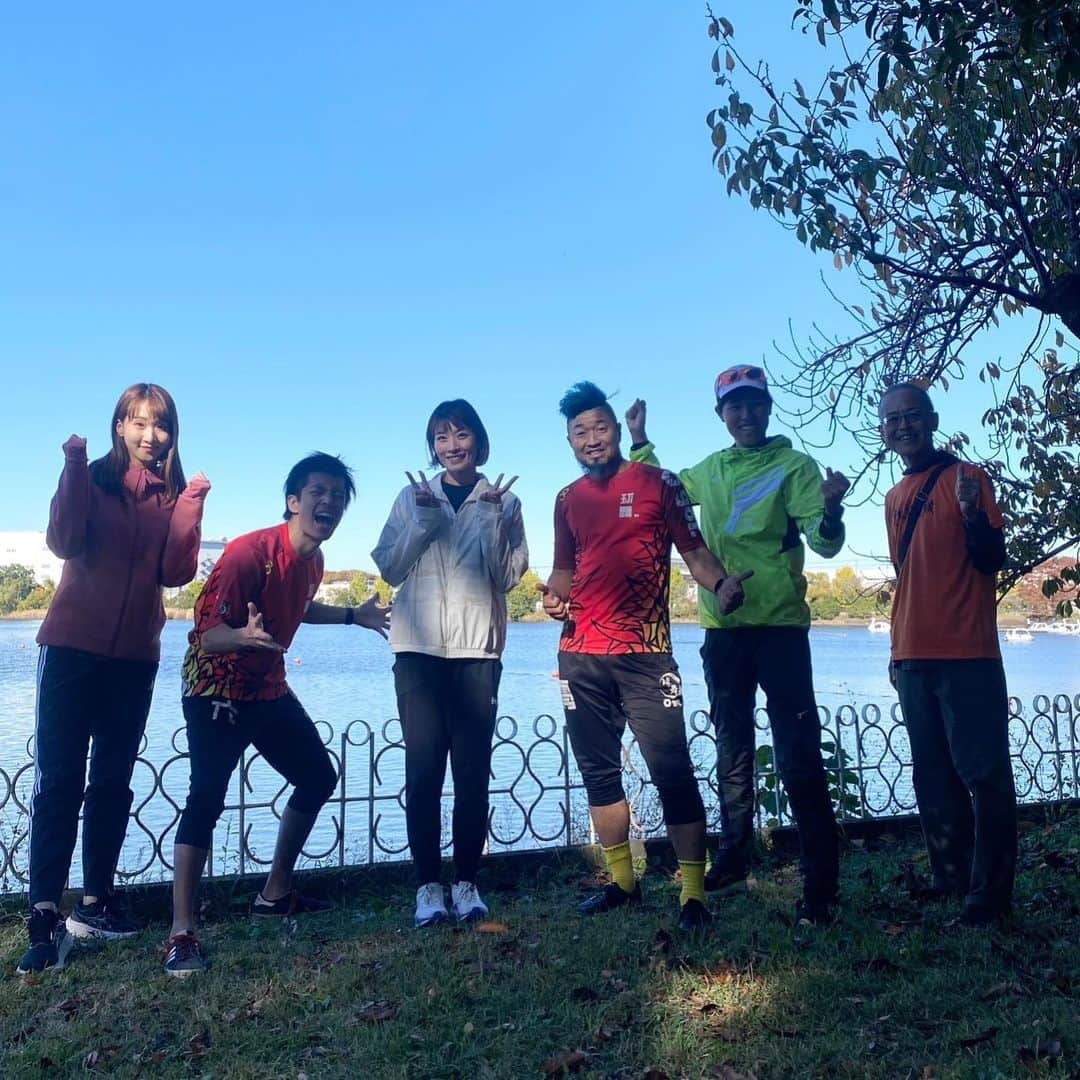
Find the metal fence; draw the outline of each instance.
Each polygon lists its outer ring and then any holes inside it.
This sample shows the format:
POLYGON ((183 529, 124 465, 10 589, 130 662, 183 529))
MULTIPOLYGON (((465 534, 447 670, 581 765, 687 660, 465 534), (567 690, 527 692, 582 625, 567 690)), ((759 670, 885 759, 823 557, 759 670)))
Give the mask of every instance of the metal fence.
MULTIPOLYGON (((542 714, 527 727, 508 715, 499 719, 493 747, 489 851, 572 846, 592 839, 585 793, 561 719, 542 714)), ((345 866, 408 858, 404 819, 404 745, 399 721, 391 719, 375 729, 359 719, 337 734, 324 722, 318 727, 340 773, 335 794, 324 809, 301 862, 308 866, 345 866)), ((883 818, 915 811, 907 733, 896 702, 821 708, 822 750, 834 803, 840 820, 883 818)), ((1017 794, 1022 803, 1055 800, 1080 796, 1080 695, 1037 695, 1029 706, 1011 697, 1009 734, 1017 794)), ((134 800, 118 877, 128 883, 169 878, 175 830, 186 795, 188 775, 184 728, 173 733, 168 757, 150 761, 144 743, 133 777, 134 800)), ((269 865, 279 814, 289 790, 258 754, 250 751, 243 758, 215 836, 208 873, 249 873, 269 865)), ((12 770, 0 767, 0 892, 19 892, 27 885, 28 809, 34 779, 32 738, 24 761, 12 770)), ((636 835, 649 837, 664 831, 659 802, 635 743, 629 739, 624 746, 624 778, 636 835)), ((791 823, 783 786, 774 769, 767 715, 760 708, 756 777, 759 825, 791 823)), ((706 714, 697 710, 688 719, 689 746, 705 802, 709 829, 719 831, 715 741, 706 714)), ((449 819, 450 792, 446 791, 443 820, 449 819)))

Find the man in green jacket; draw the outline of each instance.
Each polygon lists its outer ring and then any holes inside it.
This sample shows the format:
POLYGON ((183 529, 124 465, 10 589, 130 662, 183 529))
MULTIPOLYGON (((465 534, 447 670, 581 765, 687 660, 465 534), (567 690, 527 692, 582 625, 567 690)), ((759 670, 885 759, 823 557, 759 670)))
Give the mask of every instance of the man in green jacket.
MULTIPOLYGON (((824 480, 814 459, 794 449, 786 436, 766 436, 772 401, 762 368, 740 364, 721 373, 715 381, 716 411, 735 443, 678 474, 693 504, 699 505, 703 537, 729 572, 754 571, 746 584, 744 605, 729 615, 721 615, 713 595, 699 590, 699 616, 706 635, 701 651, 717 745, 718 786, 722 828, 719 851, 706 879, 707 888, 720 889, 745 881, 750 866, 754 832, 755 693, 759 685, 765 693, 777 768, 799 830, 804 888, 796 917, 814 923, 829 921, 836 897, 838 870, 837 832, 820 750, 820 727, 813 687, 802 535, 815 553, 833 558, 843 546, 842 499, 850 484, 841 473, 828 470, 824 480)), ((659 464, 645 431, 646 405, 639 398, 626 413, 633 460, 659 464)))

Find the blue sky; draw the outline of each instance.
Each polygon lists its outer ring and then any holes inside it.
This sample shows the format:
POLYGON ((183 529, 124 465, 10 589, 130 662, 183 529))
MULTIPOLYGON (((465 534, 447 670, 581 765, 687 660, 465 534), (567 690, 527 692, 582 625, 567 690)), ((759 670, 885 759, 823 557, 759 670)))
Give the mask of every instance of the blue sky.
MULTIPOLYGON (((743 201, 728 199, 712 166, 706 115, 717 99, 702 6, 625 1, 518 8, 499 3, 382 5, 190 4, 164 11, 137 5, 58 5, 7 12, 0 48, 0 126, 7 160, 0 178, 0 357, 11 388, 0 403, 0 445, 6 498, 0 529, 43 529, 68 434, 86 434, 93 456, 107 449, 109 415, 120 390, 135 380, 160 381, 179 402, 184 468, 206 471, 214 486, 206 506, 205 536, 233 536, 279 519, 282 481, 291 464, 313 448, 342 454, 355 469, 360 495, 326 550, 329 568, 372 567, 369 554, 406 470, 424 467, 424 426, 434 404, 451 396, 471 399, 488 427, 493 449, 488 475, 517 473, 534 566, 545 574, 551 563, 551 507, 558 488, 578 475, 556 405, 567 385, 586 377, 615 392, 619 413, 639 394, 650 402, 650 431, 666 465, 688 465, 728 442, 712 410, 712 377, 730 363, 773 357, 772 341, 815 318, 836 325, 817 274, 834 272, 743 201)), ((797 75, 821 69, 818 46, 789 29, 789 4, 728 6, 741 48, 797 75)), ((849 513, 851 546, 863 553, 884 551, 879 509, 849 513)), ((821 463, 847 468, 855 452, 838 446, 821 463)))

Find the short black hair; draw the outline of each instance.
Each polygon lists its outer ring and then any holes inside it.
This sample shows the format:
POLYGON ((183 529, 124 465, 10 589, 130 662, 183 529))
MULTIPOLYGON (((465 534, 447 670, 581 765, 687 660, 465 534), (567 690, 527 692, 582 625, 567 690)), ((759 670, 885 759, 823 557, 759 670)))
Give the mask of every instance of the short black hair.
POLYGON ((352 471, 340 457, 322 452, 314 452, 295 464, 290 470, 284 485, 284 493, 287 505, 282 518, 287 522, 294 514, 288 509, 287 500, 290 496, 298 496, 312 474, 319 472, 344 480, 345 490, 345 504, 346 509, 356 492, 352 471))
POLYGON ((902 381, 889 385, 883 392, 879 401, 879 413, 882 404, 887 396, 895 391, 906 390, 911 392, 917 396, 922 406, 931 414, 935 411, 930 397, 925 388, 911 381, 902 381))
POLYGON ((482 467, 489 458, 490 447, 488 434, 474 407, 465 399, 451 399, 437 405, 428 421, 426 435, 431 467, 438 467, 439 463, 434 447, 436 428, 440 422, 445 422, 457 427, 464 427, 472 432, 476 441, 476 453, 475 464, 482 467))
POLYGON ((606 394, 591 381, 580 381, 567 390, 559 402, 559 410, 568 423, 582 413, 595 409, 601 409, 608 413, 613 421, 617 423, 617 419, 606 394))

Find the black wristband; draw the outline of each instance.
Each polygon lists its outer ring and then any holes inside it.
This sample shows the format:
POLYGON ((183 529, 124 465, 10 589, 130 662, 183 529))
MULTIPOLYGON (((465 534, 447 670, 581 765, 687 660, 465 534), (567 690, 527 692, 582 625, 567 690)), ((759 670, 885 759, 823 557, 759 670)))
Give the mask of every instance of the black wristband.
POLYGON ((355 621, 355 614, 353 606, 350 606, 345 609, 344 625, 353 625, 355 621))

